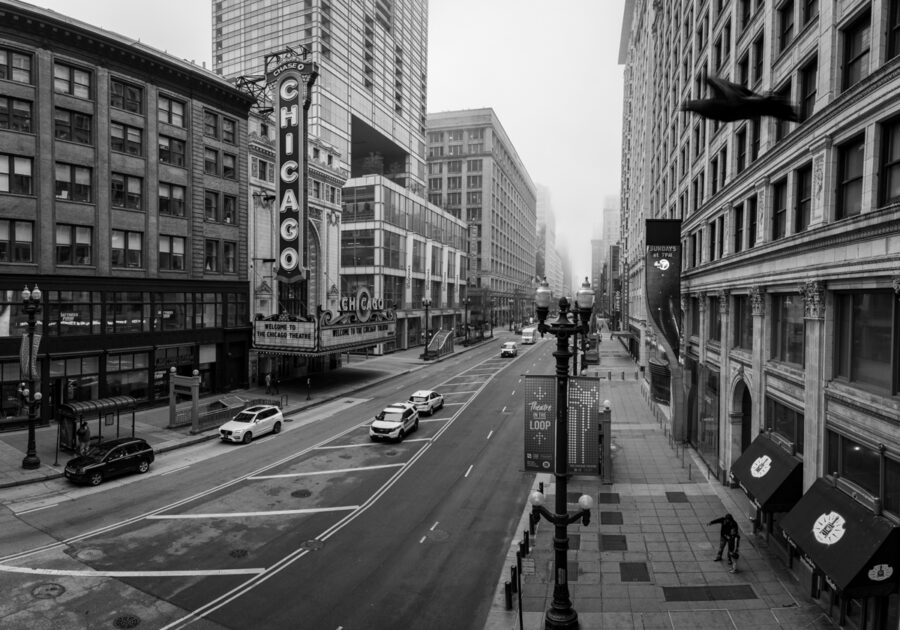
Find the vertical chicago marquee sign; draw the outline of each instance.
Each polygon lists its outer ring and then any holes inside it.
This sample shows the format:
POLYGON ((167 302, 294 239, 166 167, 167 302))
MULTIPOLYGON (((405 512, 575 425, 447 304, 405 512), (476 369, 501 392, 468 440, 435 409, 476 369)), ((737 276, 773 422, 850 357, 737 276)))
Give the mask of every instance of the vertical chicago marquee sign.
POLYGON ((278 186, 277 202, 279 209, 279 246, 276 278, 289 284, 305 279, 308 268, 308 253, 306 243, 306 230, 308 215, 308 201, 306 192, 307 172, 307 154, 308 110, 311 100, 311 89, 318 75, 318 65, 306 59, 306 54, 294 54, 287 56, 277 56, 274 66, 270 69, 267 62, 266 81, 273 86, 277 132, 278 186))

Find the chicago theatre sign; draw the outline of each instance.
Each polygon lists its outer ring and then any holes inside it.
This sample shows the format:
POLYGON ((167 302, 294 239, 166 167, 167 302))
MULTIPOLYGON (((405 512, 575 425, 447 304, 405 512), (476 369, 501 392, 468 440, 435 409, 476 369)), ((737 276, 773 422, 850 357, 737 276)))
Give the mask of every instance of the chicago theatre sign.
MULTIPOLYGON (((308 115, 313 86, 318 75, 318 65, 307 59, 307 52, 289 50, 285 53, 275 53, 266 57, 266 82, 272 86, 277 127, 278 217, 278 250, 276 254, 276 279, 289 285, 307 279, 310 273, 321 283, 323 274, 311 270, 308 243, 309 214, 307 153, 308 115)), ((276 353, 317 356, 394 341, 396 336, 396 321, 393 309, 384 309, 381 299, 371 296, 367 289, 361 289, 356 295, 346 297, 327 309, 318 304, 315 316, 305 317, 299 314, 283 313, 254 321, 253 345, 256 349, 276 353)), ((306 294, 305 301, 312 304, 316 297, 306 294)))

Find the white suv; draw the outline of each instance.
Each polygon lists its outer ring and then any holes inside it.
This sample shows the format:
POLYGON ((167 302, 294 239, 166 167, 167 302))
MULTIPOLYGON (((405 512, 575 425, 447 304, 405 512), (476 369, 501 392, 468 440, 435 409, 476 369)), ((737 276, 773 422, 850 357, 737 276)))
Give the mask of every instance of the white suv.
POLYGON ((284 418, 282 412, 278 407, 267 405, 255 405, 247 408, 240 412, 231 420, 220 427, 219 431, 220 437, 223 441, 234 442, 250 443, 253 438, 270 432, 276 434, 280 432, 284 418))
POLYGON ((426 413, 431 416, 436 410, 440 410, 444 404, 443 396, 438 392, 431 390, 420 390, 415 392, 410 396, 409 401, 420 413, 426 413))
POLYGON ((389 440, 402 440, 408 433, 418 430, 419 414, 413 405, 407 402, 396 402, 387 407, 378 414, 370 426, 369 434, 372 441, 389 440))

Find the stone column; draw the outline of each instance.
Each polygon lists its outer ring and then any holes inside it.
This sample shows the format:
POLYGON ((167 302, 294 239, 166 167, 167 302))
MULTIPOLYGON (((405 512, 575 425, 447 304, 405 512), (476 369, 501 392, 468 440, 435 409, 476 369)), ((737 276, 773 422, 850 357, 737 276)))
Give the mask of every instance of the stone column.
POLYGON ((720 330, 719 391, 719 423, 721 439, 719 447, 723 470, 727 476, 731 464, 740 452, 739 442, 740 434, 738 430, 738 447, 735 456, 733 447, 734 437, 732 433, 732 424, 729 413, 730 403, 730 378, 731 374, 729 352, 731 346, 730 313, 730 292, 726 290, 720 290, 716 293, 719 300, 720 330))
POLYGON ((810 280, 805 283, 801 289, 804 301, 805 311, 804 315, 805 323, 804 422, 803 448, 804 446, 803 484, 804 490, 808 489, 818 477, 818 471, 823 467, 824 439, 825 434, 824 419, 824 357, 825 333, 824 318, 825 310, 824 283, 817 280, 810 280))
POLYGON ((764 418, 765 408, 765 379, 763 369, 765 362, 764 356, 766 345, 764 336, 768 329, 765 318, 765 288, 760 286, 753 286, 750 290, 750 295, 753 323, 753 338, 751 356, 751 365, 753 372, 757 377, 751 385, 752 408, 751 413, 751 442, 765 426, 764 418))

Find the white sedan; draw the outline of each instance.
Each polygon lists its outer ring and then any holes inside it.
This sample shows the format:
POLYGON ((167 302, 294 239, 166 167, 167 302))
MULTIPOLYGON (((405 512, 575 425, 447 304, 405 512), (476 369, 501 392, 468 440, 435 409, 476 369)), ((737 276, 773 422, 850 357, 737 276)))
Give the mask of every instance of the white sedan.
POLYGON ((231 420, 223 425, 219 429, 220 438, 224 441, 231 442, 241 442, 245 444, 250 443, 253 438, 270 432, 276 434, 281 431, 283 420, 283 414, 278 407, 267 405, 255 405, 247 408, 240 412, 231 420))

